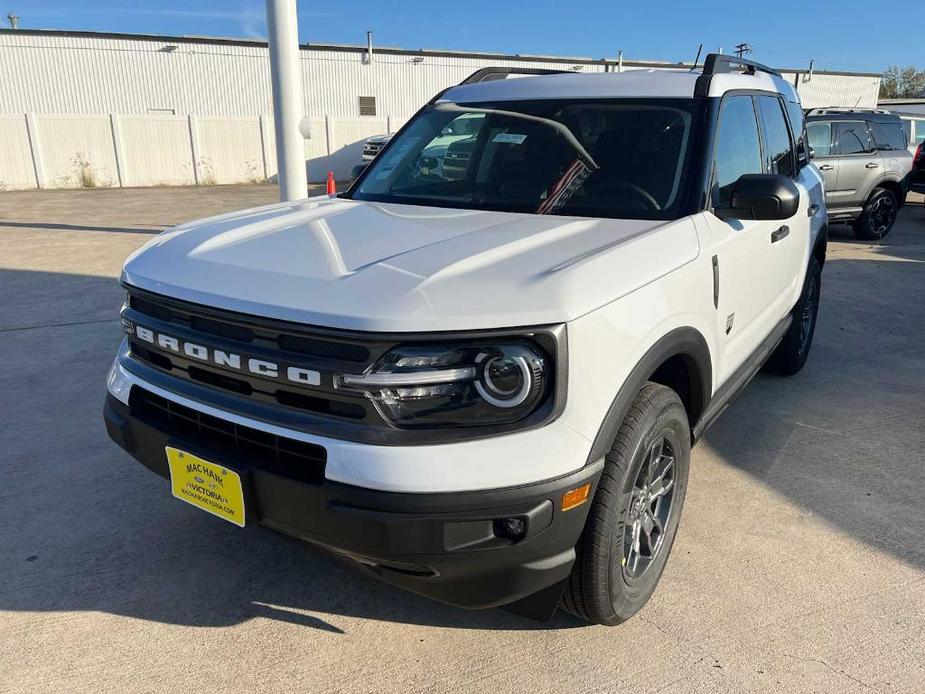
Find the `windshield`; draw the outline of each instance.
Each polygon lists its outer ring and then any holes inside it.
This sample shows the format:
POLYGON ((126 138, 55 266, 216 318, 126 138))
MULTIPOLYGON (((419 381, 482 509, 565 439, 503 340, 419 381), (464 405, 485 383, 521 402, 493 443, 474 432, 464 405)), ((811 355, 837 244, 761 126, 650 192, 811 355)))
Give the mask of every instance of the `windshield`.
POLYGON ((372 164, 349 196, 360 200, 528 213, 620 218, 669 219, 681 216, 687 182, 685 174, 696 102, 692 99, 617 99, 580 101, 540 100, 459 105, 446 103, 429 106, 410 123, 372 164))

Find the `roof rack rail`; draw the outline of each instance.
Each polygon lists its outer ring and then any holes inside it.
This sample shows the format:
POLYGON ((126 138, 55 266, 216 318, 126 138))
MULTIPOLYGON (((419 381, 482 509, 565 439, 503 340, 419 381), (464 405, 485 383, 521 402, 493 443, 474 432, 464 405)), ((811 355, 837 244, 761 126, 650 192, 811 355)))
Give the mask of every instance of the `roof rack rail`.
POLYGON ((876 108, 854 107, 816 107, 807 110, 807 115, 820 115, 832 113, 862 113, 885 114, 892 113, 889 110, 876 108))
POLYGON ((537 75, 560 74, 570 73, 572 71, 521 67, 486 67, 478 70, 459 84, 462 85, 472 84, 481 82, 505 79, 511 74, 524 75, 537 75))
POLYGON ((754 75, 758 71, 781 77, 781 75, 779 71, 757 62, 740 57, 722 54, 712 53, 708 54, 704 62, 703 75, 709 75, 738 72, 743 72, 754 75))

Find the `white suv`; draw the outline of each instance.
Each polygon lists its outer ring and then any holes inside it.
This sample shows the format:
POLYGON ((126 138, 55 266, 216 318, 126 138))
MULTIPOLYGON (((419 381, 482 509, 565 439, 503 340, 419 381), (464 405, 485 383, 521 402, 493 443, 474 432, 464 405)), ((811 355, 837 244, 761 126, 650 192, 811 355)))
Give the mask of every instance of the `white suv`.
POLYGON ((142 463, 170 481, 173 495, 237 525, 256 523, 334 550, 396 585, 458 606, 505 606, 536 618, 550 617, 558 604, 593 623, 618 624, 644 606, 660 578, 678 527, 687 485, 691 446, 764 362, 789 375, 803 367, 813 336, 827 236, 821 177, 804 153, 802 113, 795 90, 774 71, 751 62, 714 54, 701 70, 546 75, 500 80, 517 69, 487 70, 440 94, 403 127, 345 195, 256 208, 183 225, 159 235, 125 264, 124 340, 109 375, 105 419, 110 436, 142 463), (450 177, 424 153, 462 118, 470 135, 450 177))

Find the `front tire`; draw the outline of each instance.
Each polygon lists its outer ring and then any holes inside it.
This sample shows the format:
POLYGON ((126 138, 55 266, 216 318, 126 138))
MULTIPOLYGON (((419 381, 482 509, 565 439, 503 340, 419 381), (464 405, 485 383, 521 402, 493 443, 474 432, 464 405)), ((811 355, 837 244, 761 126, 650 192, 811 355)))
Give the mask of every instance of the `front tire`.
POLYGON ((864 240, 879 240, 885 237, 891 230, 895 222, 899 206, 897 196, 890 190, 879 188, 874 191, 865 205, 863 213, 853 224, 854 233, 857 238, 864 240))
POLYGON ((614 625, 624 622, 642 608, 652 595, 664 569, 677 531, 686 491, 690 458, 690 429, 686 411, 677 394, 665 386, 648 382, 640 391, 630 408, 605 459, 605 465, 581 540, 576 548, 576 560, 563 596, 563 607, 576 616, 595 624, 614 625))

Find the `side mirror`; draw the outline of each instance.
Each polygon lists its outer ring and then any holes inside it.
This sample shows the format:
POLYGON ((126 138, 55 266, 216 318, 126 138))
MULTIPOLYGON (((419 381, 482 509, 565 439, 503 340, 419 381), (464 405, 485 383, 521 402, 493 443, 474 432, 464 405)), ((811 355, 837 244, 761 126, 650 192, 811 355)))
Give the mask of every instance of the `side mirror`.
POLYGON ((745 174, 736 181, 733 188, 730 207, 714 209, 714 214, 722 219, 769 220, 782 220, 791 218, 797 213, 800 197, 799 191, 793 181, 786 177, 774 174, 745 174))
POLYGON ((811 146, 807 149, 809 149, 809 159, 811 160, 815 158, 815 149, 811 146))
POLYGON ((813 155, 813 151, 812 148, 808 148, 804 143, 799 143, 797 150, 797 154, 798 166, 801 168, 808 164, 813 155))

